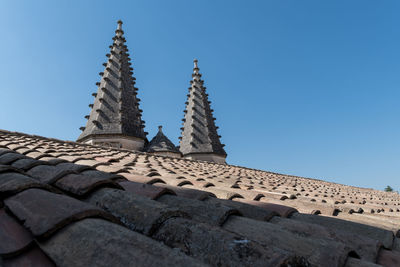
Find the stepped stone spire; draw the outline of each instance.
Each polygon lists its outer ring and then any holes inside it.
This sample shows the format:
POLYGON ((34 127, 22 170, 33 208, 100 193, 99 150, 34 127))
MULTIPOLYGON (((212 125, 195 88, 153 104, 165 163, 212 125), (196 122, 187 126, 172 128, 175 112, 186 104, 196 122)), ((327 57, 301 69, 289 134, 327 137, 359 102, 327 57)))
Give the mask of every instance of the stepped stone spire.
POLYGON ((159 130, 157 134, 149 143, 144 150, 146 152, 154 154, 159 155, 174 157, 181 157, 181 154, 174 144, 165 136, 162 130, 162 126, 159 126, 159 130))
POLYGON ((97 93, 92 93, 95 98, 94 103, 89 105, 91 109, 90 115, 84 117, 88 119, 86 127, 81 127, 82 132, 77 141, 86 143, 137 150, 141 150, 147 141, 146 137, 147 133, 144 130, 144 122, 141 118, 142 111, 139 107, 140 100, 137 96, 138 89, 135 86, 135 79, 133 76, 133 69, 131 65, 127 46, 125 44, 126 39, 123 36, 122 21, 118 21, 118 26, 113 39, 113 43, 110 47, 110 53, 106 55, 108 58, 107 62, 103 64, 105 67, 104 72, 100 73, 101 81, 95 84, 99 87, 97 93))
POLYGON ((217 132, 218 127, 215 124, 215 119, 212 114, 213 110, 209 107, 211 103, 208 99, 208 95, 206 92, 206 88, 199 72, 198 62, 195 58, 191 83, 191 87, 189 89, 188 99, 186 103, 185 115, 183 121, 183 126, 180 140, 180 150, 184 157, 193 159, 211 161, 219 163, 225 163, 225 159, 227 155, 220 141, 220 137, 217 132))

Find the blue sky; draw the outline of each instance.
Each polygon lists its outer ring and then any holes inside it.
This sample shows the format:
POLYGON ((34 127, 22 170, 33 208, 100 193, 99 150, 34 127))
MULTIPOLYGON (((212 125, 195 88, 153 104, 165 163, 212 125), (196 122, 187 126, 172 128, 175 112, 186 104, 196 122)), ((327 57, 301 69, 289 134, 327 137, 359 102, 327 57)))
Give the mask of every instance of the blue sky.
POLYGON ((1 61, 0 66, 0 128, 68 140, 75 140, 80 133, 79 127, 85 124, 84 116, 89 112, 88 104, 93 102, 92 92, 97 90, 96 86, 118 19, 122 19, 127 43, 131 56, 149 138, 154 136, 161 123, 167 136, 177 145, 194 57, 198 58, 200 70, 204 78, 222 139, 228 153, 227 161, 231 164, 307 177, 312 177, 345 184, 382 189, 388 185, 400 190, 400 15, 400 1, 300 1, 296 0, 256 1, 152 1, 23 1, 5 0, 0 2, 1 61))

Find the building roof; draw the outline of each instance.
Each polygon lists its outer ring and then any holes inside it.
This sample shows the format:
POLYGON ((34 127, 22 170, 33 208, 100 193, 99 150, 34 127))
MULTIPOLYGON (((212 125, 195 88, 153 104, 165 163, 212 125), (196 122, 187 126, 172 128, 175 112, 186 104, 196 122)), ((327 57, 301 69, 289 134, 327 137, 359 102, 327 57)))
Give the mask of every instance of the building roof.
POLYGON ((167 152, 180 153, 178 149, 176 147, 164 134, 162 130, 162 126, 159 126, 159 130, 158 132, 149 143, 145 148, 144 151, 149 152, 167 152))
POLYGON ((209 153, 226 156, 226 153, 220 141, 220 137, 217 132, 218 127, 215 124, 215 119, 213 116, 213 111, 210 106, 211 103, 208 99, 208 95, 206 92, 206 88, 199 72, 198 62, 195 58, 194 62, 194 66, 191 83, 191 87, 189 89, 188 99, 186 103, 185 116, 184 114, 182 133, 181 132, 180 150, 184 155, 196 153, 209 153))
POLYGON ((230 165, 153 155, 148 153, 102 147, 0 130, 0 266, 20 266, 28 263, 35 266, 268 266, 400 266, 400 199, 398 194, 342 185, 319 180, 269 172, 230 165))
POLYGON ((122 21, 118 21, 118 26, 113 39, 113 43, 110 47, 110 53, 106 55, 108 59, 103 65, 105 66, 104 72, 100 73, 101 81, 95 84, 99 87, 97 93, 92 94, 95 98, 94 103, 89 105, 91 109, 90 115, 86 116, 88 120, 86 126, 81 128, 82 132, 77 141, 84 141, 87 137, 95 135, 120 135, 145 139, 147 134, 144 130, 144 122, 141 118, 142 111, 139 107, 140 100, 137 96, 138 89, 135 86, 135 77, 134 79, 127 46, 125 44, 126 39, 123 35, 122 25, 122 21))

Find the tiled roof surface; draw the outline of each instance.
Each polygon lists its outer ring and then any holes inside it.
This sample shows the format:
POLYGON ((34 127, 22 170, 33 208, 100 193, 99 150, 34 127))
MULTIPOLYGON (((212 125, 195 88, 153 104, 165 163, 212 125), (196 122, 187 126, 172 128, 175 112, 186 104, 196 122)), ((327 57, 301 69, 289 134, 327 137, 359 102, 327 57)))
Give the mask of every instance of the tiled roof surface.
POLYGON ((341 185, 323 181, 262 171, 235 166, 159 156, 138 152, 101 147, 0 130, 0 266, 211 266, 400 266, 400 204, 399 194, 341 185))

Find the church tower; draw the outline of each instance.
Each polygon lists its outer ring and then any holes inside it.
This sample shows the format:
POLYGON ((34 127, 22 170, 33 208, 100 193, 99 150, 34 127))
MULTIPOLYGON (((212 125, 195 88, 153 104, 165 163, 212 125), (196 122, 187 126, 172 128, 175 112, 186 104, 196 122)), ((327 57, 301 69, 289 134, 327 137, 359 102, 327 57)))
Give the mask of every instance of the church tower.
POLYGON ((108 59, 104 64, 105 70, 100 73, 101 81, 95 84, 99 87, 97 93, 93 93, 94 98, 94 103, 89 105, 91 109, 90 115, 84 117, 88 119, 86 127, 81 127, 82 132, 77 141, 90 144, 115 147, 136 150, 142 150, 147 139, 147 134, 144 130, 144 122, 141 117, 142 110, 138 107, 140 99, 136 96, 138 90, 135 86, 135 77, 134 79, 127 46, 125 44, 126 40, 123 35, 122 25, 122 21, 118 21, 118 26, 113 39, 113 43, 110 47, 110 53, 106 55, 108 59))
POLYGON ((206 88, 199 72, 198 62, 195 58, 191 83, 191 87, 189 89, 188 99, 186 103, 185 115, 184 115, 182 131, 180 139, 180 150, 185 158, 209 161, 219 163, 225 163, 225 159, 227 155, 220 141, 220 137, 217 132, 218 127, 215 124, 215 119, 212 114, 213 110, 209 107, 211 103, 208 99, 208 95, 206 92, 206 88))

